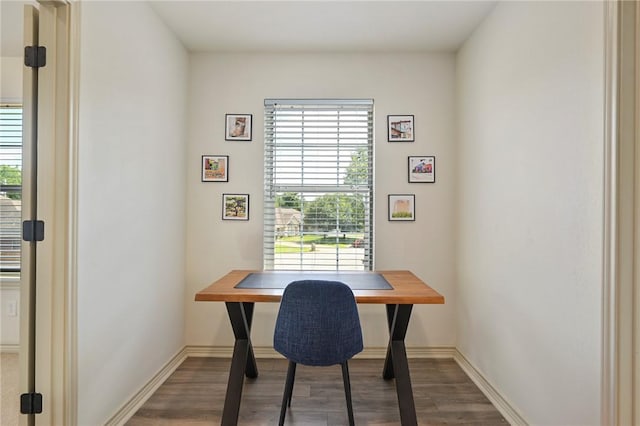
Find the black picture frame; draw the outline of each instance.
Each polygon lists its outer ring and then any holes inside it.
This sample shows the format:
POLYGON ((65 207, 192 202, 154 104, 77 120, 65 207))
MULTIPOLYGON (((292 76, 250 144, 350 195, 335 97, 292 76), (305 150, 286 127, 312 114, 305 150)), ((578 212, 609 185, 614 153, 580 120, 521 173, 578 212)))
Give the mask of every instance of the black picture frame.
POLYGON ((436 177, 436 167, 435 156, 408 156, 408 183, 435 183, 436 177))
POLYGON ((252 114, 225 114, 225 141, 252 141, 252 114))
POLYGON ((201 162, 201 182, 228 182, 229 178, 229 155, 202 155, 201 162))
POLYGON ((415 142, 415 124, 414 115, 387 115, 388 142, 415 142))
POLYGON ((222 197, 222 219, 224 220, 249 221, 249 194, 236 194, 224 193, 222 197))
POLYGON ((415 194, 388 194, 388 221, 415 221, 415 194))

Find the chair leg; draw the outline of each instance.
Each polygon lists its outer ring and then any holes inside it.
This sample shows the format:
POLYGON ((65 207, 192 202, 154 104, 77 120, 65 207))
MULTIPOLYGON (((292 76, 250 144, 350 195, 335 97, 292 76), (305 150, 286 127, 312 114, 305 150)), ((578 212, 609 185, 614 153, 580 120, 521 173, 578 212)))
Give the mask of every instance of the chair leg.
POLYGON ((292 393, 295 376, 296 363, 292 361, 289 361, 287 374, 280 415, 279 424, 281 426, 283 426, 287 409, 287 405, 290 407, 292 393))
MULTIPOLYGON (((296 368, 297 364, 295 362, 291 362, 292 366, 291 367, 291 376, 289 380, 290 380, 288 397, 288 405, 289 409, 291 407, 291 403, 293 391, 293 389, 295 381, 296 368)), ((289 372, 288 370, 288 374, 289 376, 289 372)))
POLYGON ((352 403, 350 381, 347 360, 341 364, 342 368, 342 372, 346 399, 348 413, 349 423, 350 426, 354 426, 354 419, 352 403))

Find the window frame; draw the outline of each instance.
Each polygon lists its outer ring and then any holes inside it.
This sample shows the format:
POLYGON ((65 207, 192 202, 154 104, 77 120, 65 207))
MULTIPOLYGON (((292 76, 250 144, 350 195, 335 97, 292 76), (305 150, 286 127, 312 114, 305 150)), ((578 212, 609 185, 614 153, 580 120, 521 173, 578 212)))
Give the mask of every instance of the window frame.
MULTIPOLYGON (((2 202, 3 217, 0 229, 0 276, 4 279, 19 278, 21 271, 22 215, 21 209, 22 191, 22 176, 20 176, 20 184, 0 182, 0 193, 7 194, 19 194, 19 198, 5 197, 2 202), (17 224, 16 229, 11 232, 8 239, 6 234, 8 226, 4 223, 8 217, 6 209, 15 208, 15 202, 4 202, 9 199, 20 200, 15 220, 17 224), (17 259, 17 266, 8 266, 5 257, 5 252, 17 252, 17 259), (5 246, 10 243, 10 250, 5 246)), ((0 107, 0 166, 12 166, 14 162, 22 174, 22 153, 23 143, 22 139, 23 129, 23 105, 19 103, 13 103, 1 102, 0 107), (7 124, 7 117, 6 110, 19 110, 18 114, 10 114, 19 117, 16 124, 7 124)), ((15 261, 9 265, 15 265, 15 261)))
MULTIPOLYGON (((265 99, 265 148, 263 256, 263 269, 268 270, 333 270, 337 271, 374 270, 373 214, 374 210, 373 159, 374 136, 373 131, 373 99, 265 99), (315 230, 304 228, 305 204, 310 204, 308 198, 327 196, 330 201, 332 196, 336 204, 351 202, 351 224, 346 226, 359 231, 348 233, 340 229, 340 207, 336 207, 335 228, 335 263, 313 264, 303 255, 304 236, 321 232, 317 224, 315 230), (278 194, 293 193, 301 198, 300 217, 295 220, 302 221, 299 260, 285 265, 278 264, 277 244, 278 234, 276 217, 282 214, 278 209, 277 200, 278 194), (281 183, 286 179, 278 178, 277 166, 279 158, 285 156, 279 150, 288 150, 293 156, 300 155, 301 169, 307 171, 307 180, 316 179, 316 183, 306 183, 302 176, 299 183, 281 183), (321 180, 327 176, 321 172, 311 172, 318 167, 333 174, 334 169, 326 166, 308 167, 312 160, 326 163, 325 154, 308 154, 316 149, 334 150, 338 166, 335 170, 335 176, 342 176, 333 185, 321 180), (366 176, 362 180, 358 169, 356 180, 346 181, 346 168, 350 167, 358 154, 364 156, 366 163, 366 176), (335 126, 328 124, 326 133, 311 135, 318 130, 318 121, 324 117, 335 117, 335 126), (281 131, 283 122, 299 130, 300 136, 294 136, 281 131), (352 240, 351 247, 362 249, 362 255, 357 251, 348 252, 340 243, 352 240), (351 155, 349 164, 344 161, 345 155, 351 155), (296 113, 301 116, 296 122, 296 113), (362 238, 356 239, 360 233, 362 238)), ((356 167, 363 166, 359 162, 356 167)))

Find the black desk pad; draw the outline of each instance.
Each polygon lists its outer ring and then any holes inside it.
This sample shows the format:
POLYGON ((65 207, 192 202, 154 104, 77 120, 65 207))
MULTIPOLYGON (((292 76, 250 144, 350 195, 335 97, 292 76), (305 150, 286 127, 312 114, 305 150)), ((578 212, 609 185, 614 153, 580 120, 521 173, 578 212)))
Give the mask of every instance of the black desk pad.
POLYGON ((252 273, 251 273, 235 286, 235 288, 243 289, 284 289, 291 281, 310 279, 340 281, 346 284, 353 290, 390 290, 393 288, 382 275, 377 273, 337 272, 301 271, 297 272, 252 273))

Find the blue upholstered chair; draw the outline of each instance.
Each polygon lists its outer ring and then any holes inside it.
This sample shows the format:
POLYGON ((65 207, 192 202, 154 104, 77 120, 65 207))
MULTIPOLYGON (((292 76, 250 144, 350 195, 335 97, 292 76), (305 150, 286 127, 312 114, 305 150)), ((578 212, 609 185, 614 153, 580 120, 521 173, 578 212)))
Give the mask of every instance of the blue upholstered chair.
POLYGON ((345 284, 335 281, 313 280, 293 281, 285 288, 276 322, 274 338, 274 349, 286 357, 289 361, 288 370, 282 404, 279 424, 283 425, 288 404, 290 408, 295 375, 296 365, 320 366, 341 365, 350 426, 354 424, 350 385, 347 360, 363 350, 362 332, 355 300, 352 290, 345 284))

